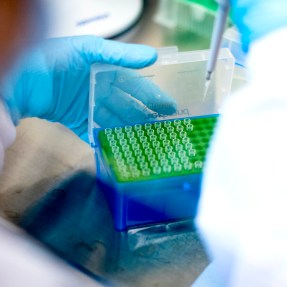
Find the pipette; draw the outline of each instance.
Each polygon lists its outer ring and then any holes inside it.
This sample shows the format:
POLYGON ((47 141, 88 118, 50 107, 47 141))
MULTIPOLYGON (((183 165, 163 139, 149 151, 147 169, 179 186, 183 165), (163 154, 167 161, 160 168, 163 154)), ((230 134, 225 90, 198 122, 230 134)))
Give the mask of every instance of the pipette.
POLYGON ((207 65, 206 81, 205 86, 206 90, 205 95, 207 91, 211 78, 213 71, 214 71, 222 38, 226 23, 230 7, 230 0, 217 0, 219 6, 218 7, 217 15, 213 31, 211 44, 209 57, 207 65))

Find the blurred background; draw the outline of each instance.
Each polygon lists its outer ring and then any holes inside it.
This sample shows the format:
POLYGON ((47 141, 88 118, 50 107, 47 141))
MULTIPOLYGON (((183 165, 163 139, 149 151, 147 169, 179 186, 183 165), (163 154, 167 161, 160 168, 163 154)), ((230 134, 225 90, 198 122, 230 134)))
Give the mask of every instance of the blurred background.
MULTIPOLYGON (((166 227, 156 226, 152 229, 136 230, 123 235, 114 231, 108 209, 94 181, 95 172, 94 155, 90 146, 80 140, 70 131, 61 125, 31 118, 23 120, 17 128, 17 141, 7 150, 4 170, 0 178, 0 209, 9 220, 25 228, 28 232, 47 245, 59 255, 96 274, 102 274, 123 286, 189 286, 209 263, 197 234, 191 222, 166 227)), ((103 1, 81 0, 43 0, 46 6, 46 11, 53 20, 49 28, 47 38, 91 34, 125 42, 146 44, 154 47, 177 46, 182 51, 208 49, 216 7, 215 1, 203 0, 190 1, 186 0, 109 0, 103 1)))

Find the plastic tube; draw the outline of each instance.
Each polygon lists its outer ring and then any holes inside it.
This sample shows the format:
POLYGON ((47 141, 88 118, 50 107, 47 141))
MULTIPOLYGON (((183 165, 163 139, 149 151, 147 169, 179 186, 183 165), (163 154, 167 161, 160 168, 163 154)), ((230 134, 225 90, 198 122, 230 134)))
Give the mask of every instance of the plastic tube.
POLYGON ((153 154, 153 150, 150 148, 148 148, 144 150, 144 152, 146 155, 153 154))
POLYGON ((189 149, 187 152, 188 156, 195 156, 196 154, 196 150, 194 149, 189 149))
POLYGON ((142 175, 145 176, 150 176, 151 171, 150 170, 149 168, 146 168, 142 169, 142 175))
POLYGON ((153 168, 159 166, 159 164, 157 160, 152 160, 154 161, 150 161, 150 165, 152 169, 153 168))
POLYGON ((167 139, 167 135, 165 134, 160 134, 159 136, 160 140, 164 140, 167 139))
POLYGON ((119 147, 118 146, 115 146, 111 147, 111 149, 113 154, 117 152, 119 152, 119 147))
POLYGON ((128 131, 126 134, 127 138, 134 138, 135 135, 133 131, 128 131))
POLYGON ((140 139, 141 144, 142 143, 147 142, 147 137, 145 136, 141 136, 140 139))
POLYGON ((135 143, 131 145, 132 150, 135 150, 133 151, 138 150, 140 149, 140 145, 137 143, 135 143))
POLYGON ((185 144, 191 143, 190 142, 190 138, 186 137, 182 138, 182 143, 185 144))
POLYGON ((149 141, 156 141, 157 137, 154 135, 150 135, 149 139, 151 140, 149 141))
POLYGON ((140 162, 139 165, 140 169, 143 169, 148 168, 148 163, 146 162, 140 162))
POLYGON ((122 147, 121 147, 123 152, 129 151, 130 149, 130 147, 126 144, 127 145, 122 145, 122 147))
POLYGON ((160 143, 157 141, 152 141, 152 146, 155 148, 160 146, 160 143))
POLYGON ((145 125, 144 125, 146 130, 150 130, 152 125, 149 123, 145 123, 145 125))
POLYGON ((172 143, 168 140, 166 139, 162 141, 162 145, 165 147, 166 146, 170 146, 171 144, 172 143))
POLYGON ((166 154, 164 153, 158 153, 157 156, 158 160, 160 160, 160 161, 164 159, 166 159, 166 154))
POLYGON ((153 168, 153 173, 156 174, 160 174, 161 172, 161 167, 158 166, 153 168))
POLYGON ((110 128, 106 128, 105 131, 104 131, 106 135, 108 134, 112 134, 112 129, 110 128))
POLYGON ((186 152, 184 150, 180 150, 178 153, 178 156, 181 157, 185 157, 186 156, 186 152))
POLYGON ((184 131, 181 131, 180 134, 180 138, 182 138, 182 139, 186 137, 187 135, 188 134, 184 131))
POLYGON ((116 146, 116 141, 114 140, 110 140, 109 143, 111 147, 116 146))
POLYGON ((175 150, 178 151, 179 151, 183 150, 183 146, 180 144, 176 144, 175 146, 175 150))
POLYGON ((174 139, 177 138, 177 137, 176 133, 173 132, 169 134, 170 139, 174 139))
POLYGON ((108 142, 109 141, 114 139, 114 135, 112 134, 108 134, 106 135, 107 137, 108 142))
POLYGON ((172 152, 168 152, 168 158, 171 159, 176 157, 176 156, 175 152, 174 152, 170 151, 172 152))
POLYGON ((162 128, 157 128, 157 134, 161 135, 162 134, 164 133, 164 129, 162 128))
POLYGON ((126 151, 125 150, 124 155, 126 158, 132 156, 132 152, 130 151, 126 151))
POLYGON ((203 162, 201 161, 197 161, 195 162, 194 163, 194 167, 197 168, 203 168, 203 162))
POLYGON ((143 153, 142 150, 138 149, 136 150, 134 150, 135 157, 136 156, 142 156, 143 153))
POLYGON ((176 138, 172 139, 172 144, 175 145, 179 144, 180 142, 180 140, 176 138))
POLYGON ((187 118, 186 117, 183 121, 184 124, 187 125, 191 123, 191 119, 187 118))
POLYGON ((132 131, 132 127, 130 126, 125 126, 125 131, 127 132, 131 132, 132 131))
POLYGON ((148 131, 147 129, 147 135, 152 136, 150 135, 154 135, 154 130, 153 129, 149 129, 148 131))
POLYGON ((122 128, 120 127, 116 127, 115 129, 115 133, 122 133, 122 128))
POLYGON ((179 132, 183 131, 183 126, 179 125, 177 127, 176 125, 176 130, 179 132))
POLYGON ((170 173, 172 169, 170 165, 164 165, 163 168, 163 172, 168 173, 170 173))
POLYGON ((145 162, 146 161, 144 156, 142 154, 141 156, 137 156, 137 162, 140 163, 145 162))
POLYGON ((130 138, 129 140, 130 144, 134 144, 137 143, 137 139, 135 138, 130 138))
POLYGON ((174 171, 181 171, 182 169, 182 165, 180 164, 175 164, 173 167, 174 171))
POLYGON ((139 137, 144 136, 144 131, 143 130, 139 130, 138 129, 137 134, 139 137))
POLYGON ((167 152, 168 153, 173 151, 173 150, 172 146, 165 146, 164 148, 165 152, 167 152))
POLYGON ((179 163, 179 159, 177 158, 173 158, 170 160, 171 164, 175 164, 179 163))
POLYGON ((191 124, 187 124, 186 127, 186 131, 193 131, 193 125, 191 124))
POLYGON ((165 159, 161 159, 160 162, 160 164, 161 166, 168 165, 168 160, 164 158, 165 159))
POLYGON ((144 142, 143 141, 142 146, 145 150, 145 148, 150 148, 150 143, 148 142, 144 142))
POLYGON ((126 145, 127 144, 127 140, 125 139, 120 139, 119 142, 121 146, 126 145))
POLYGON ((118 133, 117 135, 117 139, 122 140, 120 139, 124 139, 125 135, 122 133, 118 133))
POLYGON ((152 161, 157 159, 156 158, 154 154, 150 154, 146 156, 148 161, 152 161))
POLYGON ((172 133, 170 132, 174 132, 174 127, 170 126, 168 127, 167 128, 167 132, 172 133))
POLYGON ((135 163, 135 161, 134 157, 130 156, 129 158, 128 156, 126 160, 127 164, 130 164, 128 165, 133 164, 135 163))
POLYGON ((136 124, 134 127, 136 131, 143 129, 141 128, 143 127, 139 124, 136 124))

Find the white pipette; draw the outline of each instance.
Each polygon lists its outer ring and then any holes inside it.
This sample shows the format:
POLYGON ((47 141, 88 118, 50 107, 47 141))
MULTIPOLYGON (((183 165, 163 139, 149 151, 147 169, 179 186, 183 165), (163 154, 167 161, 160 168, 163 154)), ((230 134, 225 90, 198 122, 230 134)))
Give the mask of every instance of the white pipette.
POLYGON ((221 43, 222 38, 226 24, 230 7, 230 3, 228 2, 231 0, 217 0, 218 4, 218 9, 212 36, 211 44, 210 48, 210 52, 207 65, 207 69, 205 81, 205 91, 203 99, 206 97, 210 83, 212 75, 213 72, 215 68, 219 50, 221 43))

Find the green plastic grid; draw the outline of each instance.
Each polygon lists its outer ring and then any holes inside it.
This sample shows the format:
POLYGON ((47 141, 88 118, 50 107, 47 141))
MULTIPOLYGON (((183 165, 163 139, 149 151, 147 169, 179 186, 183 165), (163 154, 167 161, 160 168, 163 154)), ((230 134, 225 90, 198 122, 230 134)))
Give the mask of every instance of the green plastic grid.
POLYGON ((188 118, 177 120, 160 121, 153 123, 139 124, 132 126, 109 128, 99 131, 98 136, 103 155, 114 174, 118 182, 128 182, 157 179, 184 175, 201 173, 210 139, 213 133, 214 127, 217 120, 217 116, 207 116, 209 117, 192 118, 188 118))

